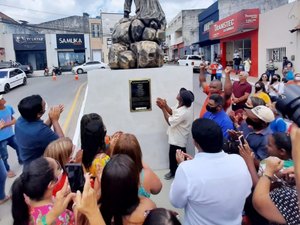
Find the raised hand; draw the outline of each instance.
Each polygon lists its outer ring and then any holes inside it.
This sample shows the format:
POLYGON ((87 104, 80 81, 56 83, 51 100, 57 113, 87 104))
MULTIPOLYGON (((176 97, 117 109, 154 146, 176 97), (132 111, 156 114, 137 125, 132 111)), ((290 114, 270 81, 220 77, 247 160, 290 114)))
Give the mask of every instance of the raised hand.
POLYGON ((224 71, 226 75, 227 74, 230 74, 232 71, 232 67, 228 66, 227 66, 224 71))
POLYGON ((283 160, 280 159, 276 157, 271 156, 266 159, 266 166, 265 173, 271 176, 272 176, 283 168, 283 162, 284 164, 283 160))

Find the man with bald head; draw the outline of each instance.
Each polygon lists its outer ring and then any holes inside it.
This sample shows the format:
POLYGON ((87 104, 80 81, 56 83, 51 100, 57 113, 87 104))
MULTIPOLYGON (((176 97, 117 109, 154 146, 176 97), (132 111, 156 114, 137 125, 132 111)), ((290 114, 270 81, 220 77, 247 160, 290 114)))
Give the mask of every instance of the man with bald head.
POLYGON ((201 64, 200 69, 199 81, 204 93, 208 95, 204 102, 200 113, 200 118, 202 118, 206 111, 206 105, 208 104, 209 98, 212 94, 216 94, 221 95, 224 99, 224 111, 225 111, 229 108, 231 104, 232 84, 230 80, 230 73, 233 69, 230 67, 226 67, 225 72, 226 76, 225 74, 224 92, 222 89, 222 82, 219 80, 214 80, 212 81, 208 84, 206 81, 205 71, 206 69, 205 65, 201 64))
POLYGON ((233 84, 232 90, 233 94, 232 95, 232 110, 235 111, 240 109, 244 109, 245 105, 246 102, 248 98, 252 91, 252 86, 247 81, 247 79, 249 75, 248 73, 244 71, 240 71, 239 74, 239 81, 235 81, 233 84))

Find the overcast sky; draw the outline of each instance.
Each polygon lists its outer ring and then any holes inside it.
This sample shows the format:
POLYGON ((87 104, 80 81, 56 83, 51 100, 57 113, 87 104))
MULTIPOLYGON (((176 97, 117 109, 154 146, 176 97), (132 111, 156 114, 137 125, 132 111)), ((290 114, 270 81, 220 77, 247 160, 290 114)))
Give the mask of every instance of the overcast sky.
MULTIPOLYGON (((0 0, 0 11, 16 20, 25 20, 31 23, 39 23, 74 15, 82 15, 83 12, 87 12, 91 17, 95 17, 99 15, 100 11, 105 12, 123 12, 124 0, 55 0, 0 0)), ((188 9, 207 8, 217 0, 159 0, 165 13, 168 21, 172 20, 182 9, 188 9)))

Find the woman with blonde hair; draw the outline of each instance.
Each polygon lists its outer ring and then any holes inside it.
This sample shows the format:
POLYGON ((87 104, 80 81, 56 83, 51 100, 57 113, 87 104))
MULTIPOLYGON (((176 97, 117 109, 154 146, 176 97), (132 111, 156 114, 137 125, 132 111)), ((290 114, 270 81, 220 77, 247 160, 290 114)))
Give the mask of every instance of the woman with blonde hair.
POLYGON ((134 162, 134 164, 137 168, 139 172, 140 176, 139 195, 142 196, 149 198, 151 193, 152 194, 157 194, 161 191, 162 185, 161 181, 160 180, 157 176, 151 169, 151 168, 142 161, 142 152, 139 143, 137 139, 133 134, 124 133, 120 134, 118 139, 115 145, 113 150, 112 155, 121 154, 125 154, 129 156, 134 162))
POLYGON ((70 138, 66 137, 64 137, 56 140, 50 143, 47 147, 44 153, 44 157, 48 157, 53 159, 55 160, 62 166, 63 172, 61 179, 56 184, 53 190, 53 196, 56 196, 56 194, 63 186, 67 177, 67 173, 65 167, 66 164, 70 162, 73 151, 73 144, 70 138))

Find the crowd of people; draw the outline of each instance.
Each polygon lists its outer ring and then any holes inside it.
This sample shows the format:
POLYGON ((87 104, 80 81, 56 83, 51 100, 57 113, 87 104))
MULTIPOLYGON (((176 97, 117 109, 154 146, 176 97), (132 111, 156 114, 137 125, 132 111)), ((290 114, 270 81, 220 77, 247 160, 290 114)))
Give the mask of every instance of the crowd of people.
POLYGON ((0 98, 0 206, 11 199, 14 225, 79 224, 99 225, 103 224, 126 225, 177 225, 182 223, 186 225, 213 224, 239 225, 300 224, 298 192, 300 192, 300 154, 297 150, 300 146, 300 129, 293 122, 284 118, 275 106, 289 84, 300 86, 300 73, 294 73, 292 80, 281 82, 283 77, 275 73, 263 74, 253 87, 248 81, 248 71, 238 71, 238 81, 231 82, 230 76, 233 71, 231 67, 226 67, 223 72, 225 76, 223 85, 218 64, 208 66, 201 63, 199 78, 200 87, 207 96, 203 103, 199 118, 193 120, 193 102, 197 100, 192 91, 182 88, 176 93, 177 105, 169 107, 166 99, 156 98, 156 104, 161 110, 168 127, 169 159, 169 172, 163 177, 167 180, 173 179, 169 193, 170 202, 176 208, 184 208, 184 217, 180 223, 177 212, 157 207, 150 196, 159 194, 162 189, 162 182, 149 166, 143 158, 142 149, 136 136, 122 131, 109 135, 102 117, 96 113, 85 114, 81 119, 80 126, 81 149, 77 151, 71 139, 65 136, 59 122, 60 116, 64 109, 63 104, 48 109, 48 105, 40 95, 34 95, 23 98, 17 106, 21 116, 17 120, 13 117, 14 109, 6 103, 3 94, 0 98), (5 183, 7 178, 16 176, 8 163, 8 145, 15 149, 19 164, 23 164, 23 173, 14 181, 10 195, 5 193, 5 183), (193 139, 196 153, 194 156, 187 154, 187 143, 190 133, 193 139), (40 118, 47 112, 49 117, 44 121, 40 118), (211 81, 207 82, 207 72, 212 74, 211 81))

